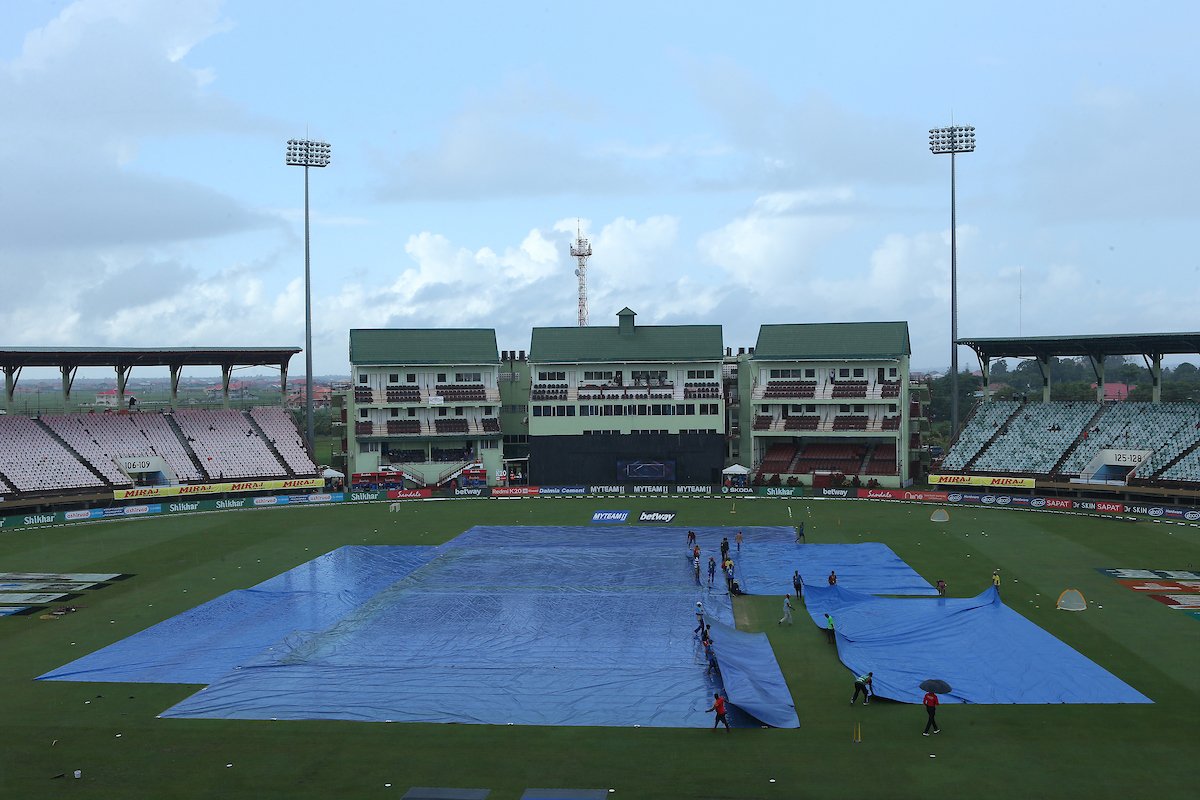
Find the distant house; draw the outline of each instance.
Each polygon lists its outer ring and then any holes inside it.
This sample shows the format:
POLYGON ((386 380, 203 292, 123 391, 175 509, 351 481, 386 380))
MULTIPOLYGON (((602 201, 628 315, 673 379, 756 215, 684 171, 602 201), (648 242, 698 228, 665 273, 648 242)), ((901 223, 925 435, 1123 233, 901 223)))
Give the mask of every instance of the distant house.
MULTIPOLYGON (((254 390, 254 385, 246 382, 238 381, 231 381, 229 385, 229 394, 231 398, 252 399, 257 399, 254 390)), ((219 382, 218 384, 207 386, 204 390, 208 398, 212 400, 218 400, 223 398, 223 386, 219 382)))
MULTIPOLYGON (((116 408, 119 404, 118 393, 116 389, 112 389, 99 392, 95 395, 94 405, 99 407, 116 408)), ((130 400, 138 401, 134 394, 126 393, 125 398, 125 404, 129 406, 130 400)))
MULTIPOLYGON (((328 386, 314 385, 313 392, 313 401, 314 407, 327 407, 331 404, 332 396, 332 389, 328 386)), ((288 401, 288 405, 292 407, 297 407, 305 405, 306 398, 305 385, 301 385, 289 387, 288 401)))
MULTIPOLYGON (((1108 383, 1106 382, 1104 386, 1104 402, 1119 402, 1127 400, 1130 392, 1136 389, 1136 385, 1130 385, 1122 383, 1108 383)), ((1097 383, 1094 382, 1089 385, 1093 390, 1097 388, 1097 383)))

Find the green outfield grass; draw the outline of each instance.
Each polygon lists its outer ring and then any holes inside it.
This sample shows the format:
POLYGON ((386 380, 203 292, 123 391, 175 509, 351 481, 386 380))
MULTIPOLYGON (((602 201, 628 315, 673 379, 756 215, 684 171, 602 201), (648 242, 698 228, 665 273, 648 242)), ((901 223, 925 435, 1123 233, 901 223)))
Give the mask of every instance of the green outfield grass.
POLYGON ((1200 564, 1200 532, 1197 528, 990 509, 952 508, 950 523, 930 523, 930 507, 885 503, 772 500, 732 500, 544 500, 412 503, 391 514, 385 504, 230 512, 0 533, 0 571, 129 572, 135 576, 74 601, 87 607, 63 619, 0 618, 0 798, 80 797, 127 798, 398 798, 411 786, 490 787, 493 800, 517 799, 527 787, 611 788, 616 798, 1067 798, 1130 798, 1193 791, 1200 782, 1200 621, 1125 588, 1095 568, 1196 569, 1200 564), (941 737, 922 737, 923 709, 884 701, 850 708, 851 675, 802 612, 791 629, 778 628, 779 596, 738 598, 735 611, 742 629, 767 632, 790 687, 802 725, 798 730, 694 730, 156 719, 155 715, 194 692, 197 686, 34 682, 34 677, 232 589, 248 587, 343 544, 436 544, 476 524, 586 524, 595 508, 675 509, 680 530, 690 526, 784 524, 804 518, 810 543, 884 541, 931 582, 944 577, 953 596, 971 596, 985 588, 994 567, 1003 570, 1005 602, 1152 698, 1154 706, 943 706, 941 737), (1073 615, 1053 609, 1058 592, 1072 586, 1103 607, 1073 615), (850 743, 855 722, 862 722, 863 745, 850 743))

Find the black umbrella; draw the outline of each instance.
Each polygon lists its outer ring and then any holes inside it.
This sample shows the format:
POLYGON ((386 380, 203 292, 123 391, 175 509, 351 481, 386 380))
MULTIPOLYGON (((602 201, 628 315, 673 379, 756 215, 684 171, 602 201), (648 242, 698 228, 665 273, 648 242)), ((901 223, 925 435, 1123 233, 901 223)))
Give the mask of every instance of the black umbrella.
POLYGON ((928 679, 919 684, 920 688, 928 692, 932 692, 938 694, 945 694, 951 692, 951 686, 945 681, 938 679, 928 679))

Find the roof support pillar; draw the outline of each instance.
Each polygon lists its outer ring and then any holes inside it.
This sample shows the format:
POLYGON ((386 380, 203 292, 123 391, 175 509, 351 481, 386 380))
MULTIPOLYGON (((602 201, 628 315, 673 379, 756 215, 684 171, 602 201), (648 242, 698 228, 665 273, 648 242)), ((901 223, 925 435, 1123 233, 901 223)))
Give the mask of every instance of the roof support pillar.
POLYGON ((1097 380, 1097 384, 1096 399, 1097 403, 1103 403, 1105 399, 1105 359, 1103 355, 1089 355, 1088 357, 1097 380))
POLYGON ((5 383, 5 403, 6 409, 11 411, 14 403, 14 397, 15 387, 19 378, 22 368, 18 366, 10 365, 4 365, 5 383))
POLYGON ((282 361, 280 365, 281 406, 282 405, 286 407, 288 398, 287 386, 288 376, 288 361, 282 361))
POLYGON ((1161 403, 1161 370, 1162 354, 1151 354, 1148 356, 1143 353, 1151 379, 1152 403, 1156 404, 1161 403))
POLYGON ((1051 380, 1050 357, 1037 356, 1036 360, 1042 379, 1042 400, 1045 404, 1050 402, 1051 386, 1051 380))
POLYGON ((62 377, 62 389, 64 404, 65 406, 69 401, 72 387, 78 367, 67 365, 60 365, 59 369, 62 377))
POLYGON ((177 408, 178 398, 178 389, 182 368, 182 364, 169 364, 170 376, 170 405, 172 409, 177 408))
POLYGON ((222 385, 222 399, 224 408, 229 408, 229 387, 231 379, 232 369, 232 365, 226 364, 221 365, 222 385))
POLYGON ((983 383, 982 392, 982 400, 986 403, 991 401, 990 384, 990 358, 978 353, 981 370, 981 374, 983 383))
POLYGON ((115 369, 117 381, 117 408, 122 409, 126 407, 125 393, 128 377, 132 368, 127 365, 115 365, 115 369))

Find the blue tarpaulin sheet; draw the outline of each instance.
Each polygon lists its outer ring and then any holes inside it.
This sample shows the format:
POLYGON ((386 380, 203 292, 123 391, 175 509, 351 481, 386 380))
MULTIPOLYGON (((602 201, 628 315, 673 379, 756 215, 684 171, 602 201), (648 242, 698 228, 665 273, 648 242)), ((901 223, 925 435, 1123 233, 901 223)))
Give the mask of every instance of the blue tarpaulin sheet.
POLYGON ((944 703, 1012 704, 1091 703, 1147 703, 1153 701, 1002 603, 994 587, 973 598, 879 598, 839 586, 816 586, 805 592, 805 605, 815 624, 824 629, 826 611, 834 618, 839 659, 856 675, 873 672, 873 688, 876 695, 903 702, 921 703, 924 693, 919 684, 930 679, 940 679, 951 685, 950 693, 938 695, 944 703))
MULTIPOLYGON (((155 680, 209 683, 206 688, 165 712, 162 716, 238 719, 333 719, 575 725, 703 726, 712 722, 706 710, 720 679, 706 675, 704 654, 695 635, 697 599, 712 621, 732 624, 732 609, 722 583, 697 585, 683 548, 686 531, 678 528, 476 528, 437 548, 355 547, 372 567, 363 586, 344 574, 332 599, 322 586, 307 602, 268 604, 253 590, 234 592, 42 677, 82 680, 155 680), (196 640, 196 630, 217 649, 211 657, 196 640), (237 639, 236 646, 222 646, 221 634, 237 639)), ((766 660, 779 672, 764 638, 725 636, 723 653, 737 675, 739 662, 768 673, 766 660)), ((769 688, 754 688, 752 711, 779 719, 796 718, 790 695, 780 681, 782 713, 769 707, 769 688)), ((695 529, 714 556, 721 537, 731 529, 695 529)), ((278 577, 292 582, 312 569, 311 563, 278 577)), ((312 562, 346 560, 345 547, 312 562)))
POLYGON ((766 724, 778 728, 795 728, 800 726, 791 695, 765 634, 743 632, 719 623, 713 623, 711 627, 712 643, 728 699, 740 708, 766 724))
POLYGON ((43 680, 208 684, 298 630, 322 630, 360 606, 363 602, 437 555, 434 547, 388 547, 344 546, 250 588, 230 592, 39 677, 43 680))

